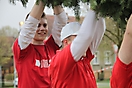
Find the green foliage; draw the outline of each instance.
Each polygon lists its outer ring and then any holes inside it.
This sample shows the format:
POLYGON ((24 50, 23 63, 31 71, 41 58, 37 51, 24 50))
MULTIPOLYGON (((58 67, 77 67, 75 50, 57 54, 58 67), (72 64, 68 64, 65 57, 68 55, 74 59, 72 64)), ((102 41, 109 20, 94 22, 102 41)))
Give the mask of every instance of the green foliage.
MULTIPOLYGON (((114 21, 118 22, 118 26, 123 29, 124 29, 127 21, 129 17, 132 12, 132 7, 131 9, 132 3, 132 1, 130 0, 36 0, 37 5, 39 1, 43 1, 45 4, 45 5, 49 7, 58 5, 63 4, 64 7, 68 7, 73 9, 76 17, 79 18, 80 14, 80 4, 79 4, 80 2, 87 3, 85 2, 89 3, 90 2, 92 9, 96 11, 97 15, 99 13, 101 16, 106 17, 110 17, 114 19, 114 21)), ((15 1, 21 1, 23 5, 23 6, 27 6, 26 5, 28 2, 28 0, 11 0, 9 1, 15 3, 15 1)))
POLYGON ((124 29, 127 21, 132 12, 132 7, 131 9, 132 3, 132 1, 130 0, 98 0, 101 1, 97 3, 96 1, 96 5, 92 8, 98 13, 100 13, 101 16, 106 17, 108 16, 109 17, 113 18, 115 22, 116 21, 117 22, 119 27, 123 29, 124 29))
POLYGON ((5 56, 3 57, 8 56, 9 52, 10 54, 10 49, 7 49, 11 47, 11 44, 9 44, 9 41, 7 37, 1 36, 0 37, 0 57, 5 56))
POLYGON ((26 6, 26 5, 28 2, 28 0, 9 0, 10 2, 11 3, 16 4, 16 1, 20 1, 25 8, 26 6))
POLYGON ((10 56, 11 58, 12 52, 12 45, 14 41, 15 38, 17 37, 18 33, 17 29, 12 28, 8 26, 6 26, 0 29, 0 65, 3 65, 5 62, 6 64, 9 59, 10 56))
MULTIPOLYGON (((52 7, 63 4, 64 7, 68 7, 73 9, 74 11, 74 13, 77 19, 79 19, 80 15, 80 5, 79 4, 80 0, 36 0, 37 5, 39 1, 43 1, 47 7, 51 7, 52 5, 52 7)), ((89 0, 85 0, 84 2, 88 1, 89 0)))
POLYGON ((18 30, 14 28, 12 28, 9 26, 4 26, 6 27, 2 27, 0 30, 0 36, 5 36, 12 37, 16 38, 18 35, 18 30))
POLYGON ((9 59, 8 56, 9 58, 12 54, 12 50, 11 49, 12 43, 8 41, 10 40, 6 37, 2 36, 0 36, 0 65, 3 65, 5 62, 6 64, 9 59))
POLYGON ((11 74, 7 74, 5 75, 5 79, 9 81, 9 80, 13 80, 14 78, 14 74, 13 73, 11 74))

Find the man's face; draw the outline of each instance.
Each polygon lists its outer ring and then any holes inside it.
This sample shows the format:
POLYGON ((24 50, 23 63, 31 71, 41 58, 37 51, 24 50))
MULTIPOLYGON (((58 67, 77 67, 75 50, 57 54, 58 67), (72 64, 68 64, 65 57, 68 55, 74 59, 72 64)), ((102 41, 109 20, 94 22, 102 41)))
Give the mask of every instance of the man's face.
POLYGON ((41 18, 40 23, 38 25, 38 29, 36 31, 34 38, 34 40, 39 41, 43 41, 46 37, 48 33, 48 30, 47 19, 43 18, 41 18))
POLYGON ((71 44, 74 39, 75 39, 76 35, 71 35, 68 39, 68 44, 71 44))

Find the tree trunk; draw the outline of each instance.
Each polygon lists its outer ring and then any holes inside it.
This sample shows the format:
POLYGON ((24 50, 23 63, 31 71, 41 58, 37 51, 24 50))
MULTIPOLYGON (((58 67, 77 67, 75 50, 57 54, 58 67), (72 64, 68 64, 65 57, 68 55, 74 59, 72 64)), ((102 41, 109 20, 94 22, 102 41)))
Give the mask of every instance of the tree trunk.
POLYGON ((4 76, 5 73, 5 71, 2 65, 2 88, 5 86, 4 78, 5 74, 4 76))

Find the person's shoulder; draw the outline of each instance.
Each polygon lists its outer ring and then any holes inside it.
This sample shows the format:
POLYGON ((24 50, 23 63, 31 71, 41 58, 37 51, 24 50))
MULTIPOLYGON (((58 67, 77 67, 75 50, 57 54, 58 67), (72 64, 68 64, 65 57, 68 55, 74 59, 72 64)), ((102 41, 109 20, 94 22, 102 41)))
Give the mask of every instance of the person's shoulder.
POLYGON ((13 44, 13 48, 17 46, 18 46, 18 39, 16 39, 13 44))
POLYGON ((18 39, 19 38, 15 39, 14 43, 17 43, 18 45, 18 39))
POLYGON ((45 45, 46 44, 53 42, 54 42, 53 36, 51 35, 47 37, 46 38, 44 41, 45 45))

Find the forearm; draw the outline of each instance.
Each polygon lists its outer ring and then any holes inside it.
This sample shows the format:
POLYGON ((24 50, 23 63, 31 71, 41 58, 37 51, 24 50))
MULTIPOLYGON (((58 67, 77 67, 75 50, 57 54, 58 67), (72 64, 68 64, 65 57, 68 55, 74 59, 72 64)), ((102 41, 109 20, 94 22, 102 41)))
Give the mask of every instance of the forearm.
POLYGON ((40 0, 38 4, 38 5, 35 3, 30 13, 31 16, 39 20, 41 18, 44 8, 45 7, 43 2, 40 0))
POLYGON ((21 49, 21 50, 26 48, 32 41, 32 38, 33 40, 37 27, 37 23, 38 25, 39 20, 36 19, 31 16, 29 16, 28 19, 27 19, 22 27, 22 28, 18 37, 18 43, 21 49))
POLYGON ((100 17, 96 25, 96 32, 95 33, 91 44, 90 47, 89 47, 93 55, 95 53, 102 39, 106 29, 105 20, 104 18, 100 17))
MULTIPOLYGON (((64 27, 66 25, 67 21, 67 16, 64 10, 62 12, 60 11, 62 13, 60 13, 57 15, 55 15, 54 20, 52 31, 52 35, 55 41, 58 46, 61 46, 60 34, 63 26, 64 27)), ((58 12, 59 12, 59 11, 58 11, 58 12)))
POLYGON ((32 41, 32 40, 34 37, 37 27, 39 20, 41 17, 44 9, 44 5, 43 2, 39 1, 38 5, 35 3, 31 11, 29 16, 25 22, 20 33, 19 37, 18 38, 18 42, 19 44, 21 49, 25 49, 32 41))
POLYGON ((56 15, 57 15, 63 12, 64 10, 62 6, 60 5, 56 6, 53 7, 54 13, 56 15))
POLYGON ((89 45, 91 44, 93 36, 95 32, 95 28, 94 28, 96 20, 95 13, 92 11, 88 11, 88 12, 82 24, 77 36, 73 41, 71 44, 71 49, 70 47, 71 51, 71 52, 76 62, 77 61, 78 61, 86 51, 87 50, 89 45))
POLYGON ((126 30, 125 34, 127 34, 131 36, 132 38, 132 15, 131 15, 127 23, 126 30))
POLYGON ((122 43, 118 54, 119 58, 123 63, 128 64, 132 62, 132 54, 131 56, 132 48, 132 15, 131 15, 127 23, 126 29, 122 43))
MULTIPOLYGON (((99 44, 99 39, 98 41, 93 38, 97 36, 96 32, 99 31, 101 31, 97 33, 99 34, 98 36, 102 37, 103 33, 104 33, 105 25, 104 21, 103 21, 104 19, 100 17, 99 20, 97 20, 96 15, 93 11, 89 11, 82 24, 78 34, 76 38, 74 40, 71 45, 71 52, 76 62, 77 61, 78 61, 83 55, 92 44, 93 46, 93 42, 98 42, 99 44)), ((103 38, 98 38, 101 39, 103 38)))

